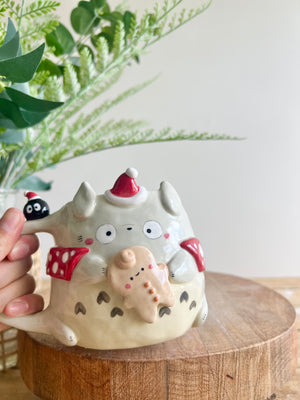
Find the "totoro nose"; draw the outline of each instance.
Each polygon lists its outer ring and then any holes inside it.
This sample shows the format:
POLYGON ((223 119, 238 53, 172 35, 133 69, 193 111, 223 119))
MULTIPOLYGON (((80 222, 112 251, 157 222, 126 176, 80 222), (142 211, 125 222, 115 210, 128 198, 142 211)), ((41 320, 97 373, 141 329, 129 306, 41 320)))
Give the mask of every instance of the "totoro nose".
POLYGON ((127 224, 128 225, 124 225, 125 230, 130 231, 134 230, 133 229, 133 225, 127 224))

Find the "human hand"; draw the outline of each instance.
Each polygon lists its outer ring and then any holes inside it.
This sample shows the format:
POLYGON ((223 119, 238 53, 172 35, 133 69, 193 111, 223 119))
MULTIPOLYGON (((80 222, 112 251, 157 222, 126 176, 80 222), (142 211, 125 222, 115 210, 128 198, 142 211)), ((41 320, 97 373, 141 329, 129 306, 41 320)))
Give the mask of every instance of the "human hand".
MULTIPOLYGON (((3 216, 0 220, 0 313, 4 312, 7 316, 14 317, 25 315, 37 312, 43 309, 44 302, 42 296, 33 293, 35 286, 34 278, 28 273, 32 265, 31 255, 38 249, 39 245, 38 239, 36 235, 26 235, 20 236, 25 221, 23 213, 19 210, 10 208, 3 216)), ((0 331, 8 327, 0 323, 0 331)))

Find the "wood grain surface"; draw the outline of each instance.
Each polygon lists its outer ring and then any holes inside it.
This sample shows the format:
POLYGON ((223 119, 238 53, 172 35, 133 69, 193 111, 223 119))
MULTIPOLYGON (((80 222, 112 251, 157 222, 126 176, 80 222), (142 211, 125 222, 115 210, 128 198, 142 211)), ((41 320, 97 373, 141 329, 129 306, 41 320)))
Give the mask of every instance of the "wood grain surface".
MULTIPOLYGON (((59 350, 40 344, 23 334, 21 338, 22 350, 20 356, 22 373, 28 386, 45 399, 81 400, 96 399, 159 399, 253 400, 281 399, 300 400, 299 369, 293 378, 292 373, 296 368, 296 336, 295 311, 281 295, 252 281, 221 274, 207 273, 207 292, 209 304, 209 317, 203 328, 194 328, 181 338, 159 345, 130 350, 94 352, 78 348, 65 348, 59 350), (290 383, 279 389, 282 384, 291 379, 290 383)), ((0 388, 1 400, 32 400, 38 398, 26 390, 20 381, 18 370, 12 370, 6 376, 5 382, 0 375, 0 388), (9 391, 9 382, 14 383, 14 387, 23 387, 24 397, 17 397, 18 393, 9 391)), ((296 294, 300 280, 290 282, 287 288, 277 280, 266 280, 261 283, 274 287, 282 294, 291 297, 297 309, 299 305, 296 294)))

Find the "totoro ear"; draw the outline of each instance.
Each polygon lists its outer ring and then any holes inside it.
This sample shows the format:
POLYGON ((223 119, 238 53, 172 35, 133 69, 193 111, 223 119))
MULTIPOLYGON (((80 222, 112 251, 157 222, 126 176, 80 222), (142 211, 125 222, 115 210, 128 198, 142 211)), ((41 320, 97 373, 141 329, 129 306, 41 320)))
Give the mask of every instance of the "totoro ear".
POLYGON ((94 191, 88 182, 83 182, 79 188, 73 200, 72 204, 72 208, 75 218, 80 219, 84 219, 90 216, 93 212, 95 208, 96 204, 96 195, 94 191))
POLYGON ((166 211, 170 214, 175 215, 179 215, 181 211, 182 207, 182 204, 180 199, 176 191, 170 183, 166 182, 162 182, 160 185, 160 189, 159 190, 161 202, 166 211))

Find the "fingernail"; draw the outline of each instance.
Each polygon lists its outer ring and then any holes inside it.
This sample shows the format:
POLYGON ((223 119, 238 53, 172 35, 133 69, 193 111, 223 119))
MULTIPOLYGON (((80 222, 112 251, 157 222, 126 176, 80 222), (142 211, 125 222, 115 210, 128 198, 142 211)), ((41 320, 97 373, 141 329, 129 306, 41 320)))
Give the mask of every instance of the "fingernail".
POLYGON ((13 314, 16 316, 17 316, 21 315, 25 313, 29 310, 29 306, 28 303, 22 300, 15 300, 13 301, 7 305, 6 309, 6 313, 13 314))
POLYGON ((26 257, 29 253, 30 249, 28 245, 24 243, 19 243, 21 244, 17 244, 12 250, 10 254, 10 258, 17 259, 26 257))
POLYGON ((21 220, 21 216, 22 216, 20 213, 13 210, 8 210, 0 221, 0 227, 6 231, 9 232, 17 228, 21 220))

